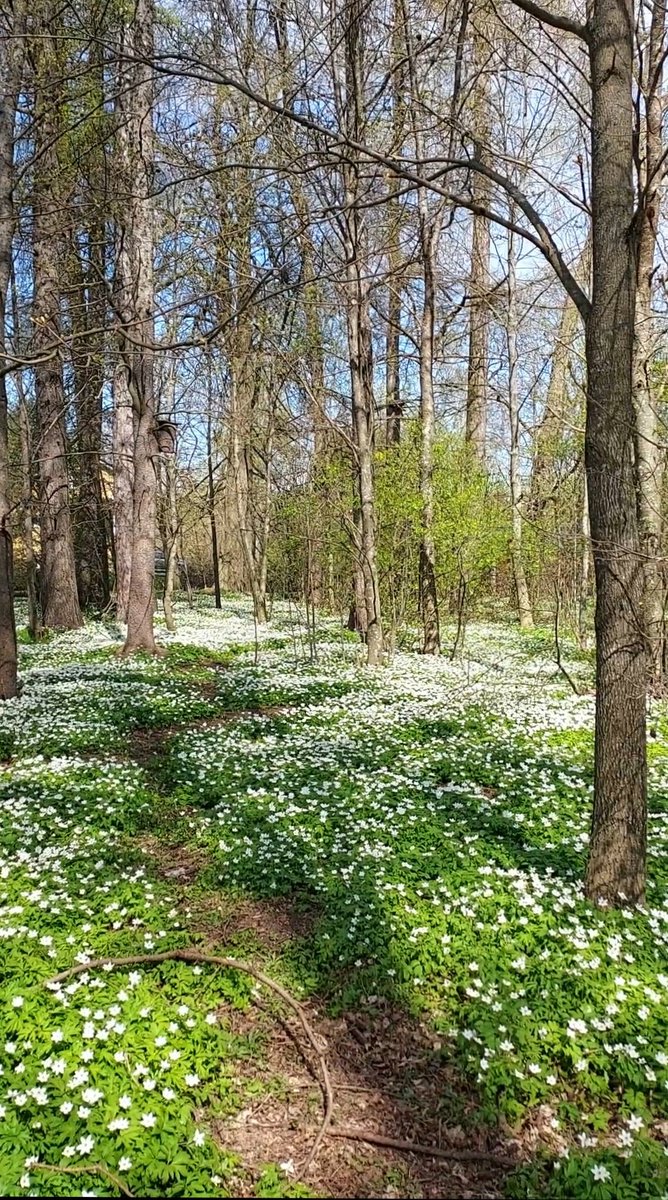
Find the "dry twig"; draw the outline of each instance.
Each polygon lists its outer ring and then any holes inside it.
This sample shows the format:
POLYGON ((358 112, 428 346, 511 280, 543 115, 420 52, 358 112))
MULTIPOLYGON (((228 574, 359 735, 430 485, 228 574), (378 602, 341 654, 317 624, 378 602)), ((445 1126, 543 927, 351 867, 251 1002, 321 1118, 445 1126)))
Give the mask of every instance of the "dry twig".
POLYGON ((133 1194, 126 1186, 120 1178, 107 1168, 102 1165, 94 1164, 75 1166, 62 1166, 39 1163, 35 1163, 28 1169, 38 1171, 44 1171, 52 1173, 73 1175, 82 1174, 95 1174, 103 1176, 116 1187, 124 1196, 132 1198, 133 1194))
POLYGON ((331 1123, 334 1104, 334 1093, 325 1057, 318 1037, 307 1019, 302 1006, 282 985, 249 963, 235 958, 204 953, 193 948, 184 948, 149 954, 141 954, 122 957, 97 959, 65 969, 47 981, 47 985, 57 984, 72 976, 99 969, 120 968, 128 966, 154 964, 169 961, 181 961, 191 963, 202 963, 239 971, 249 975, 280 997, 296 1015, 307 1039, 317 1059, 320 1071, 323 1097, 323 1119, 308 1157, 299 1174, 302 1178, 313 1164, 331 1123))
POLYGON ((375 1133, 371 1131, 346 1127, 335 1127, 327 1130, 327 1136, 332 1137, 360 1141, 397 1150, 431 1157, 468 1162, 488 1162, 499 1167, 509 1169, 517 1166, 515 1160, 486 1151, 460 1150, 426 1145, 375 1133))

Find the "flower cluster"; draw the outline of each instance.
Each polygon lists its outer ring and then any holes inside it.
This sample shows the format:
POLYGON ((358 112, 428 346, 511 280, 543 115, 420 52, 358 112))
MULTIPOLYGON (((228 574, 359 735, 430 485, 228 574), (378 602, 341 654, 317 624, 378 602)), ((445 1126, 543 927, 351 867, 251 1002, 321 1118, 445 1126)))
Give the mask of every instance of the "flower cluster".
MULTIPOLYGON (((238 1168, 214 1139, 207 1114, 231 1112, 244 1101, 234 1062, 252 1051, 252 1042, 229 1031, 219 999, 246 1004, 251 984, 229 973, 175 964, 123 972, 90 969, 47 990, 45 980, 67 965, 169 948, 189 941, 187 909, 154 875, 140 836, 147 827, 158 837, 167 794, 188 819, 179 830, 212 863, 206 879, 222 890, 309 895, 320 919, 289 962, 297 986, 316 987, 337 1005, 372 1005, 385 993, 423 1016, 476 1091, 483 1117, 521 1122, 540 1106, 550 1114, 556 1167, 548 1181, 519 1173, 512 1194, 593 1195, 659 1196, 668 1189, 662 1130, 668 1117, 668 721, 662 704, 656 707, 651 755, 650 878, 645 910, 598 911, 585 903, 581 885, 591 806, 592 697, 568 691, 541 643, 497 626, 470 627, 466 656, 456 663, 403 653, 377 673, 360 668, 356 646, 327 621, 309 642, 292 607, 277 605, 271 627, 256 629, 247 601, 227 600, 220 614, 208 603, 179 608, 178 634, 161 633, 168 652, 160 662, 116 660, 117 629, 97 625, 24 650, 24 693, 3 706, 2 719, 14 734, 15 757, 0 770, 0 932, 4 969, 0 992, 0 1183, 8 1193, 63 1194, 68 1179, 39 1168, 100 1163, 125 1178, 135 1194, 212 1194, 238 1168), (153 779, 127 758, 128 733, 138 727, 186 724, 165 746, 157 796, 153 779), (230 719, 199 728, 193 723, 223 713, 230 719), (658 1190, 642 1191, 643 1171, 658 1190)), ((575 660, 568 668, 586 680, 591 665, 575 660)), ((81 1188, 113 1191, 92 1174, 81 1188)))

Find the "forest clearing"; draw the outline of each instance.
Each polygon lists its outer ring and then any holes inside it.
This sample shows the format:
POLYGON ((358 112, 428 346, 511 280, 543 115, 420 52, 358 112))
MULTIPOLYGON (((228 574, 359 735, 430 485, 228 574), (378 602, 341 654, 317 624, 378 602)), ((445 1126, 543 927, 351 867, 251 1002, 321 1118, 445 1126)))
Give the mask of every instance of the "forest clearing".
POLYGON ((0 0, 0 1188, 10 1195, 396 1197, 507 1200, 668 1200, 668 584, 666 0, 0 0))
POLYGON ((591 661, 569 646, 568 669, 584 694, 576 696, 555 665, 548 634, 521 634, 510 626, 471 626, 460 663, 402 651, 378 674, 360 665, 358 640, 325 619, 310 644, 296 608, 280 603, 257 643, 251 604, 242 598, 225 600, 220 613, 209 598, 178 606, 178 633, 158 632, 166 657, 118 660, 119 629, 98 624, 23 648, 23 695, 7 705, 3 733, 0 937, 3 945, 0 1182, 8 1194, 488 1196, 663 1196, 668 1188, 668 896, 668 722, 664 703, 656 705, 650 763, 650 874, 645 908, 595 909, 583 899, 581 882, 588 838, 592 755, 591 661), (318 1058, 289 1006, 243 972, 183 961, 89 969, 54 986, 47 981, 70 966, 185 948, 248 960, 300 1000, 327 1062, 335 1100, 330 1135, 342 1128, 453 1152, 443 1160, 326 1136, 311 1167, 301 1175, 324 1118, 318 1058))

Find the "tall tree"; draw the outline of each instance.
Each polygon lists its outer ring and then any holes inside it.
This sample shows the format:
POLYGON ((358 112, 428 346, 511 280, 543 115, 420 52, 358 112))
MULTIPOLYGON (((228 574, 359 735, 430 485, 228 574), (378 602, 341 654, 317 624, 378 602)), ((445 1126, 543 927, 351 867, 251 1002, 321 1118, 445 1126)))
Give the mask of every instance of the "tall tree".
POLYGON ((207 494, 208 510, 211 532, 211 549, 214 589, 214 600, 216 609, 220 609, 222 605, 221 596, 220 569, 216 508, 216 493, 214 477, 213 440, 213 421, 211 409, 211 370, 209 361, 209 370, 208 374, 209 384, 208 392, 209 408, 207 415, 207 481, 208 489, 207 494))
MULTIPOLYGON (((373 356, 370 316, 370 275, 367 218, 363 204, 363 175, 360 155, 351 150, 343 164, 344 200, 344 236, 346 263, 346 319, 351 386, 356 485, 359 505, 359 535, 358 539, 359 573, 364 602, 367 657, 370 666, 381 662, 383 648, 380 590, 377 565, 373 457, 374 426, 373 356)), ((342 13, 345 63, 345 94, 344 117, 346 134, 350 143, 360 144, 365 136, 364 33, 363 8, 360 0, 346 0, 342 13)))
POLYGON ((22 486, 21 493, 21 526, 24 544, 24 564, 28 617, 28 629, 32 637, 36 638, 39 634, 41 626, 38 601, 37 568, 33 545, 33 503, 32 498, 33 482, 32 478, 33 468, 33 458, 31 450, 31 439, 30 416, 26 399, 21 395, 19 414, 19 427, 21 458, 22 486))
MULTIPOLYGON (((157 437, 154 383, 153 184, 153 104, 154 0, 135 0, 134 11, 124 26, 121 39, 118 108, 119 175, 124 199, 117 213, 116 305, 120 321, 120 347, 123 367, 117 379, 117 404, 125 409, 124 429, 127 443, 129 431, 128 409, 132 414, 132 538, 127 613, 127 635, 123 653, 128 654, 140 649, 156 652, 153 617, 155 561, 157 483, 157 437)), ((116 556, 118 569, 119 541, 116 532, 116 556)))
MULTIPOLYGON (((390 171, 387 207, 387 296, 386 369, 386 408, 385 439, 388 446, 398 445, 401 440, 403 406, 401 393, 400 352, 403 281, 403 258, 401 244, 401 205, 399 197, 401 182, 399 176, 390 171)), ((405 80, 406 70, 405 55, 406 7, 397 0, 393 10, 392 47, 392 138, 390 153, 394 156, 400 155, 405 134, 406 114, 405 80)))
POLYGON ((49 0, 43 0, 33 46, 35 89, 35 170, 33 204, 34 291, 33 298, 34 349, 36 358, 35 386, 38 427, 37 453, 39 472, 41 565, 40 587, 43 624, 50 629, 73 629, 83 624, 77 589, 72 527, 65 423, 66 401, 63 373, 61 314, 62 300, 61 281, 65 255, 64 229, 67 218, 67 198, 65 174, 59 151, 63 148, 63 116, 65 101, 61 84, 66 74, 66 41, 59 27, 60 8, 49 0))
POLYGON ((14 165, 14 134, 17 104, 25 51, 25 28, 27 4, 22 0, 14 0, 14 4, 3 16, 0 28, 5 39, 5 50, 0 56, 0 700, 15 696, 17 685, 17 649, 14 610, 13 579, 13 548, 8 522, 10 508, 8 426, 6 330, 6 308, 12 265, 12 248, 15 219, 13 197, 14 165))
MULTIPOLYGON (((510 489, 512 534, 511 539, 511 559, 520 626, 524 630, 533 628, 533 616, 524 563, 522 546, 523 524, 521 470, 519 375, 517 289, 517 251, 516 238, 512 230, 508 234, 507 273, 508 305, 506 328, 508 371, 508 401, 510 436, 510 489)), ((515 215, 511 206, 511 221, 515 215)))
POLYGON ((643 37, 640 64, 640 86, 644 102, 639 128, 639 205, 637 217, 637 265, 636 334, 634 368, 634 398, 637 427, 637 449, 642 550, 645 562, 645 627, 650 657, 651 683, 655 691, 661 690, 664 667, 664 582, 660 559, 662 532, 662 499, 665 452, 658 410, 657 387, 652 375, 656 352, 656 325, 652 304, 657 240, 666 166, 662 130, 664 99, 662 94, 665 56, 666 0, 653 0, 648 35, 643 37))
POLYGON ((74 472, 75 491, 74 532, 79 597, 82 607, 104 610, 110 601, 108 524, 102 476, 103 395, 105 389, 107 301, 106 297, 107 235, 106 208, 108 201, 106 182, 107 138, 109 119, 105 106, 105 64, 102 49, 107 3, 95 0, 90 9, 91 41, 86 73, 85 118, 80 128, 77 158, 80 163, 79 204, 83 217, 82 228, 73 230, 71 253, 72 277, 69 290, 73 340, 72 363, 75 387, 76 426, 74 472))
POLYGON ((570 17, 553 14, 531 0, 514 0, 515 4, 543 22, 577 37, 587 46, 590 68, 591 224, 592 278, 590 303, 579 291, 576 279, 553 254, 553 263, 585 320, 585 350, 587 371, 585 460, 596 590, 595 620, 597 661, 593 815, 584 891, 591 900, 612 904, 641 902, 645 897, 647 829, 646 707, 648 678, 648 658, 644 618, 645 577, 637 505, 636 430, 634 401, 635 317, 638 218, 634 194, 634 17, 632 0, 593 0, 585 25, 570 17))
MULTIPOLYGON (((436 555, 434 533, 434 441, 436 420, 434 386, 434 332, 435 328, 437 253, 443 216, 443 201, 438 202, 435 212, 430 210, 427 188, 420 187, 417 194, 419 246, 422 269, 422 307, 418 340, 420 395, 420 476, 421 530, 419 560, 419 599, 423 628, 423 653, 440 654, 440 629, 436 571, 436 555)), ((413 44, 404 7, 406 51, 410 81, 411 119, 416 158, 423 161, 425 155, 425 143, 421 126, 420 95, 413 44)))
MULTIPOLYGON (((469 339, 466 417, 466 439, 480 463, 485 461, 488 400, 488 353, 490 321, 489 304, 490 280, 490 222, 485 210, 490 208, 492 189, 489 177, 481 172, 474 172, 471 186, 473 206, 471 252, 469 282, 469 339)), ((481 163, 488 161, 491 133, 491 84, 488 63, 490 52, 488 32, 491 24, 491 16, 486 0, 482 1, 472 23, 472 39, 473 77, 471 99, 471 128, 473 157, 481 163)))
POLYGON ((588 28, 592 100, 591 133, 592 237, 593 274, 591 307, 586 324, 587 400, 585 451, 596 587, 597 683, 594 810, 586 884, 587 895, 593 900, 638 902, 644 900, 646 848, 646 726, 647 656, 643 623, 644 576, 636 504, 633 384, 636 271, 633 174, 634 160, 634 101, 633 9, 631 0, 594 0, 588 28))

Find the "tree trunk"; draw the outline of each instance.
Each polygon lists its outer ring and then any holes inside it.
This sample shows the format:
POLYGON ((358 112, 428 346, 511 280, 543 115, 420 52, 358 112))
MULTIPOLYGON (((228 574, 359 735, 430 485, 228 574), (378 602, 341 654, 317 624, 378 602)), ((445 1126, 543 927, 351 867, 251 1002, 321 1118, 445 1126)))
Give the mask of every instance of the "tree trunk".
POLYGON ((13 553, 12 540, 7 528, 3 525, 0 529, 0 699, 8 699, 16 695, 17 685, 16 681, 17 669, 17 643, 14 610, 13 581, 13 553))
POLYGON ((400 358, 401 287, 397 275, 398 256, 392 244, 389 249, 388 284, 388 324, 386 340, 386 424, 385 437, 387 447, 400 445, 403 413, 403 406, 401 398, 400 358))
MULTIPOLYGON (((469 342, 466 420, 466 440, 471 446, 476 458, 481 462, 485 461, 487 415, 490 266, 490 226, 488 218, 475 212, 472 218, 472 239, 469 284, 469 342)), ((481 29, 474 29, 472 51, 476 74, 472 103, 473 153, 475 158, 483 162, 488 158, 491 133, 491 108, 489 72, 486 65, 489 54, 489 47, 481 29)), ((475 171, 471 186, 474 204, 489 209, 491 198, 491 185, 489 179, 475 171)), ((490 23, 490 15, 485 7, 478 19, 482 22, 490 23)))
POLYGON ((119 622, 127 623, 132 554, 134 464, 134 419, 133 404, 128 385, 127 371, 123 363, 119 362, 115 370, 113 383, 114 403, 113 433, 112 438, 115 584, 116 615, 119 622))
MULTIPOLYGON (((268 576, 268 555, 271 524, 272 488, 272 461, 274 422, 275 414, 272 396, 273 391, 270 380, 267 397, 267 427, 263 458, 265 474, 262 501, 261 525, 257 558, 260 590, 266 604, 268 576)), ((315 616, 316 597, 321 598, 321 585, 320 570, 315 571, 311 553, 311 535, 309 526, 308 536, 310 597, 312 601, 315 616)))
MULTIPOLYGON (((85 227, 81 235, 72 237, 71 257, 73 264, 73 298, 70 307, 73 341, 73 368, 76 391, 76 459, 75 463, 76 497, 74 538, 79 600, 82 607, 104 612, 110 601, 109 544, 107 514, 103 496, 101 459, 102 449, 102 401, 105 383, 105 330, 107 315, 106 285, 107 229, 104 207, 106 199, 105 148, 103 138, 98 138, 83 157, 83 206, 85 227)), ((88 94, 90 105, 103 107, 105 99, 102 10, 95 4, 90 10, 91 30, 88 94)))
MULTIPOLYGON (((368 665, 377 665, 382 661, 383 645, 380 594, 376 555, 375 505, 373 465, 373 433, 374 411, 372 339, 369 305, 369 287, 368 240, 365 211, 360 205, 361 175, 359 158, 352 152, 343 169, 345 197, 346 311, 352 399, 353 440, 355 448, 360 529, 360 564, 363 581, 368 665)), ((345 29, 345 116, 347 137, 359 144, 364 136, 363 47, 363 9, 360 0, 348 0, 344 11, 345 29)))
MULTIPOLYGON (((522 499, 520 454, 520 437, 518 333, 517 294, 516 272, 517 256, 514 236, 511 231, 508 235, 508 302, 507 321, 508 391, 510 433, 510 491, 512 519, 511 559, 521 630, 533 629, 533 617, 522 553, 523 516, 521 507, 522 499)), ((515 215, 511 207, 511 221, 515 215)))
POLYGON ((73 365, 76 393, 76 459, 75 463, 76 499, 74 535, 78 593, 81 607, 103 611, 109 603, 110 589, 107 523, 103 498, 101 466, 102 432, 102 398, 104 387, 104 329, 106 310, 104 287, 105 259, 105 222, 92 221, 87 233, 88 257, 87 270, 79 263, 76 247, 72 255, 74 260, 73 301, 71 305, 71 318, 74 335, 73 365))
POLYGON ((259 624, 267 624, 266 594, 263 590, 259 564, 256 558, 254 532, 252 526, 249 491, 250 482, 246 455, 243 451, 242 446, 250 453, 251 442, 250 423, 251 388, 253 384, 249 377, 251 366, 248 360, 238 359, 231 364, 230 395, 230 413, 232 448, 232 473, 239 531, 244 562, 252 596, 255 620, 259 624))
POLYGON ((167 509, 165 525, 166 536, 165 577, 163 600, 166 627, 170 632, 174 632, 176 627, 173 612, 173 597, 176 573, 178 537, 179 527, 177 505, 176 480, 176 454, 166 456, 166 463, 167 493, 166 497, 167 509))
POLYGON ((6 364, 6 308, 12 264, 12 249, 15 217, 12 191, 14 178, 13 161, 15 116, 23 66, 26 5, 25 0, 15 0, 6 28, 7 39, 4 51, 0 56, 0 536, 2 540, 0 559, 0 700, 15 696, 17 687, 17 650, 14 609, 12 554, 11 538, 7 524, 9 509, 9 464, 6 377, 4 371, 6 364))
MULTIPOLYGON (((117 83, 115 149, 115 168, 116 192, 114 306, 119 325, 118 354, 113 376, 114 413, 112 443, 113 471, 113 510, 116 614, 119 622, 127 624, 132 563, 134 488, 134 450, 137 420, 131 385, 134 350, 125 337, 125 328, 135 341, 141 334, 135 327, 136 318, 133 232, 131 228, 139 183, 134 182, 136 159, 139 148, 136 140, 141 126, 141 113, 136 111, 140 102, 135 90, 137 82, 132 67, 119 62, 117 83)), ((127 27, 120 35, 120 53, 132 52, 132 35, 127 27)))
MULTIPOLYGON (((293 200, 300 223, 299 239, 302 258, 303 298, 305 329, 308 357, 309 393, 313 441, 313 451, 311 461, 311 478, 316 486, 321 486, 323 470, 326 465, 327 437, 327 423, 324 349, 321 305, 315 258, 315 250, 308 226, 309 207, 299 177, 291 173, 290 177, 293 200)), ((324 564, 322 560, 322 532, 316 525, 313 540, 313 554, 311 574, 313 605, 320 606, 324 599, 324 564)))
POLYGON ((39 613, 36 563, 33 545, 32 478, 32 463, 30 425, 30 419, 26 400, 22 397, 19 410, 19 420, 22 478, 21 513, 21 527, 25 550, 25 569, 28 616, 28 627, 31 637, 35 638, 39 636, 41 623, 39 613))
MULTIPOLYGON (((400 445, 403 410, 401 395, 400 364, 400 337, 402 306, 401 209, 398 197, 400 181, 396 175, 390 174, 387 209, 388 230, 387 269, 388 314, 386 340, 386 405, 385 438, 387 447, 400 445)), ((405 129, 404 66, 404 39, 401 34, 405 16, 398 2, 394 10, 392 97, 392 122, 393 132, 391 154, 400 156, 405 129)))
POLYGON ((83 624, 78 597, 71 521, 65 423, 66 404, 61 356, 57 348, 61 333, 60 311, 61 301, 60 283, 63 260, 63 204, 62 168, 57 151, 62 133, 60 116, 63 104, 61 90, 62 52, 50 30, 51 13, 47 7, 36 51, 35 121, 37 162, 34 191, 34 284, 33 301, 34 347, 38 360, 35 370, 35 389, 38 424, 41 565, 40 582, 42 615, 45 626, 52 629, 75 629, 83 624))
MULTIPOLYGON (((420 188, 418 192, 418 220, 423 282, 423 299, 420 326, 419 351, 420 403, 420 479, 421 525, 419 559, 419 602, 423 626, 423 653, 440 655, 440 629, 436 574, 436 556, 434 538, 433 450, 435 427, 435 406, 433 372, 434 362, 434 337, 436 294, 436 257, 442 219, 442 203, 436 213, 430 212, 426 189, 420 188)), ((402 4, 406 54, 410 83, 411 116, 416 158, 424 159, 425 149, 420 120, 420 94, 412 42, 405 8, 402 4)))
MULTIPOLYGON (((353 571, 352 592, 352 600, 347 627, 352 631, 358 633, 362 641, 366 643, 368 624, 368 617, 365 588, 365 576, 363 566, 363 539, 361 515, 358 494, 355 494, 355 505, 352 518, 354 550, 355 554, 353 571)), ((356 470, 353 484, 356 493, 359 492, 358 476, 356 470)))
POLYGON ((434 272, 435 260, 434 229, 430 231, 423 218, 429 221, 428 212, 421 216, 424 292, 420 346, 420 404, 421 450, 420 458, 421 534, 419 571, 420 585, 420 603, 423 626, 423 653, 436 655, 440 654, 440 630, 436 575, 436 557, 434 541, 434 528, 433 451, 435 415, 433 380, 433 347, 435 300, 434 272))
MULTIPOLYGON (((154 593, 157 493, 156 461, 158 452, 156 443, 154 413, 143 403, 144 410, 140 415, 134 449, 133 534, 130 586, 128 601, 127 638, 122 652, 127 655, 138 650, 157 652, 154 634, 154 593)), ((151 387, 145 378, 144 387, 151 387)))
POLYGON ((381 660, 383 647, 379 588, 376 558, 372 434, 373 410, 371 333, 368 309, 368 297, 359 262, 352 261, 348 271, 348 280, 350 288, 347 318, 352 392, 353 430, 357 461, 357 481, 360 519, 360 562, 363 584, 368 665, 377 665, 381 660))
POLYGON ((658 226, 661 212, 663 175, 665 170, 662 131, 663 98, 662 94, 665 48, 666 0, 654 0, 648 46, 644 47, 641 86, 645 101, 644 120, 641 125, 642 205, 639 213, 634 372, 634 399, 637 427, 638 494, 642 551, 645 559, 645 628, 650 658, 650 680, 654 693, 662 690, 664 647, 664 582, 660 562, 662 530, 662 497, 665 456, 658 413, 657 385, 652 385, 651 373, 656 351, 656 333, 652 302, 652 291, 658 226))
MULTIPOLYGON (((322 258, 311 232, 312 213, 309 199, 301 174, 290 169, 299 151, 294 135, 296 125, 289 119, 283 123, 278 146, 282 167, 287 168, 287 178, 297 224, 297 238, 301 255, 301 302, 303 309, 306 359, 303 385, 310 414, 313 445, 309 469, 311 488, 322 488, 327 448, 327 403, 321 291, 318 264, 322 258)), ((281 101, 286 110, 293 112, 295 98, 299 91, 294 61, 289 44, 286 0, 274 0, 273 9, 275 34, 281 77, 281 101)), ((319 519, 310 542, 311 553, 309 578, 311 590, 310 594, 314 607, 323 606, 325 590, 325 564, 322 557, 322 531, 319 519)))
POLYGON ((153 0, 137 0, 124 52, 134 57, 122 75, 119 93, 119 132, 121 177, 126 195, 119 221, 120 243, 118 258, 118 304, 122 322, 121 347, 134 413, 132 543, 125 654, 140 650, 157 653, 153 625, 157 492, 157 460, 156 415, 154 385, 153 272, 153 203, 152 196, 153 150, 153 77, 152 68, 154 11, 153 0))
MULTIPOLYGON (((216 609, 221 609, 222 605, 221 595, 218 539, 215 502, 216 498, 214 482, 213 455, 212 418, 210 410, 207 421, 207 463, 208 485, 208 505, 211 534, 211 544, 215 605, 216 609)), ((209 403, 211 403, 211 392, 209 388, 209 403)))
POLYGON ((633 377, 636 265, 633 238, 633 14, 631 0, 595 0, 589 28, 592 91, 592 215, 593 291, 585 338, 588 376, 585 453, 596 586, 597 686, 595 741, 595 794, 590 849, 585 885, 588 898, 613 904, 642 902, 645 894, 646 840, 646 755, 645 722, 648 658, 643 630, 643 576, 635 490, 633 377))

